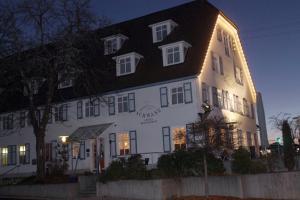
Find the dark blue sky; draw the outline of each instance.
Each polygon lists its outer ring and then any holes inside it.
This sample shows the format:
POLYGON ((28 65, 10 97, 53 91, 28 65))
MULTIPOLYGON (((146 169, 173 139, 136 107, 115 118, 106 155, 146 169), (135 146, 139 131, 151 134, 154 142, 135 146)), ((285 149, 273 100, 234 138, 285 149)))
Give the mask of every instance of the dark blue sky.
MULTIPOLYGON (((300 10, 300 0, 208 0, 213 4, 220 9, 231 19, 236 23, 239 28, 241 39, 247 59, 257 90, 262 92, 268 127, 268 133, 270 138, 274 138, 278 131, 274 130, 269 122, 269 117, 282 112, 294 115, 300 115, 300 10)), ((97 15, 104 15, 116 22, 127 20, 184 3, 191 1, 189 0, 92 0, 93 9, 97 15)))

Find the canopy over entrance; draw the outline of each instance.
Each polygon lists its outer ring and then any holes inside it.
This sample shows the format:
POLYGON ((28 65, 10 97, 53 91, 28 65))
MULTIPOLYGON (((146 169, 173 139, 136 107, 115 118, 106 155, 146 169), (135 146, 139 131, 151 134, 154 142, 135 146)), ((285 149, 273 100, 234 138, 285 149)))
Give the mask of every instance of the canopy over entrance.
POLYGON ((71 141, 78 141, 83 140, 94 139, 105 131, 112 123, 107 123, 105 124, 101 124, 89 126, 80 127, 73 132, 69 137, 68 140, 71 141))

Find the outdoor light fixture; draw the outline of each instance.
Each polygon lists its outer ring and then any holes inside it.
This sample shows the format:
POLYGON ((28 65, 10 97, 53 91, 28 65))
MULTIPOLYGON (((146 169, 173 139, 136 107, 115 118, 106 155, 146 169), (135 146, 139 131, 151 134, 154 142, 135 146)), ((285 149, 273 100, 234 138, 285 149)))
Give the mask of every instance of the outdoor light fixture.
POLYGON ((59 137, 62 143, 66 143, 67 142, 67 138, 70 136, 61 136, 59 137))

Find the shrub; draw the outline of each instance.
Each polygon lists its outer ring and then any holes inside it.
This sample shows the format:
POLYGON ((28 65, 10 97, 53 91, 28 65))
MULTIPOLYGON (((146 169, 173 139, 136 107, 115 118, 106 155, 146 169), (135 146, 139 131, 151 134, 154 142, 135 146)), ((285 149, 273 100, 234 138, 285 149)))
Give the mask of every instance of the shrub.
POLYGON ((250 172, 250 168, 251 162, 250 153, 245 149, 241 147, 239 149, 234 152, 232 156, 233 158, 232 167, 232 171, 236 173, 242 174, 246 174, 250 172))
POLYGON ((123 179, 125 178, 125 171, 124 164, 124 160, 123 160, 117 159, 119 160, 112 161, 109 166, 105 171, 105 173, 100 176, 100 181, 104 182, 108 181, 111 181, 123 179))
POLYGON ((267 168, 266 164, 259 160, 254 161, 252 160, 251 159, 250 154, 247 149, 242 148, 240 148, 234 152, 232 156, 233 156, 232 169, 233 172, 241 174, 250 174, 263 173, 267 172, 267 168))
MULTIPOLYGON (((166 155, 161 156, 158 161, 157 167, 162 173, 166 177, 174 177, 193 176, 204 175, 203 154, 202 150, 192 151, 177 151, 173 153, 166 155)), ((221 174, 225 171, 222 160, 217 159, 213 154, 209 153, 207 154, 208 174, 221 174)))
POLYGON ((125 163, 125 167, 126 177, 128 179, 145 179, 147 176, 147 171, 143 160, 142 159, 141 155, 137 154, 130 157, 128 159, 125 163))

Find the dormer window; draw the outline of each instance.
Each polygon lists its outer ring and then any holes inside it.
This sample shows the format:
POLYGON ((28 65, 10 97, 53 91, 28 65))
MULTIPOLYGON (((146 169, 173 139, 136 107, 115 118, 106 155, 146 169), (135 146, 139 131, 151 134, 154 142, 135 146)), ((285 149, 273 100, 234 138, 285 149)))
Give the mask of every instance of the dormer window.
POLYGON ((134 73, 136 69, 136 65, 137 66, 139 61, 143 56, 135 52, 134 52, 112 58, 116 60, 116 70, 117 76, 121 76, 129 74, 134 73))
POLYGON ((154 43, 163 41, 172 31, 177 25, 173 20, 168 20, 161 22, 150 25, 149 26, 151 29, 152 27, 153 43, 154 43))
POLYGON ((158 47, 162 50, 163 62, 163 66, 168 66, 183 63, 185 59, 185 56, 189 47, 191 47, 192 46, 188 43, 184 41, 181 41, 177 42, 165 45, 158 47))
POLYGON ((59 72, 58 75, 58 89, 62 89, 71 87, 73 86, 74 76, 72 72, 59 72))
POLYGON ((128 39, 127 37, 121 34, 116 34, 118 35, 114 35, 107 37, 106 37, 102 39, 104 42, 104 55, 108 55, 116 53, 122 46, 125 40, 128 39))

